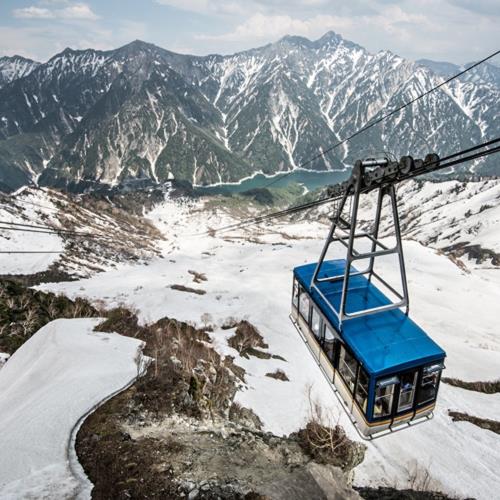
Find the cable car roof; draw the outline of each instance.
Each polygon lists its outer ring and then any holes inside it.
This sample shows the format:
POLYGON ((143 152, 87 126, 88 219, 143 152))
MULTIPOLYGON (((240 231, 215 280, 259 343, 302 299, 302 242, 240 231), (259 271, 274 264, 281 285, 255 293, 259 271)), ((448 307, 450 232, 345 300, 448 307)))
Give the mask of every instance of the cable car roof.
MULTIPOLYGON (((341 336, 370 374, 377 376, 397 372, 441 360, 446 356, 445 352, 413 321, 400 310, 396 309, 343 321, 341 336)), ((390 303, 390 299, 362 275, 350 278, 346 313, 354 312, 358 310, 376 307, 390 303)), ((339 330, 339 323, 335 314, 323 298, 309 286, 317 263, 311 263, 294 268, 294 273, 300 283, 309 293, 321 311, 335 328, 339 330)), ((335 309, 339 311, 342 286, 342 281, 322 282, 316 285, 335 309)), ((324 261, 319 277, 334 276, 344 273, 346 260, 324 261)))

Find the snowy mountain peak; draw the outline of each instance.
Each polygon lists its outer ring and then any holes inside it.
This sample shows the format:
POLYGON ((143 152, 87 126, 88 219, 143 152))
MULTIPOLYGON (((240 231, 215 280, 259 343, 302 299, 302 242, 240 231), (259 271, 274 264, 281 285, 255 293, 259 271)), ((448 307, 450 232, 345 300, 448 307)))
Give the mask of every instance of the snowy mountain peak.
POLYGON ((153 54, 154 53, 163 53, 167 51, 153 44, 146 42, 137 39, 119 48, 114 51, 110 51, 123 56, 127 56, 131 57, 136 54, 141 53, 153 54))
POLYGON ((286 35, 280 39, 277 43, 279 45, 292 45, 310 47, 312 44, 311 40, 305 37, 293 35, 286 35))
MULTIPOLYGON (((36 178, 41 184, 81 190, 102 183, 115 184, 126 178, 149 178, 159 183, 173 176, 197 184, 234 182, 258 172, 270 175, 295 168, 334 142, 351 134, 385 112, 433 87, 443 69, 435 65, 408 61, 387 50, 373 54, 332 31, 315 41, 289 35, 272 44, 227 56, 215 55, 200 57, 177 54, 140 40, 110 51, 67 49, 32 71, 25 77, 4 85, 0 102, 0 161, 7 166, 0 174, 0 185, 14 190, 36 178)), ((484 65, 436 92, 418 104, 351 141, 344 147, 317 158, 307 165, 314 170, 348 169, 364 150, 389 150, 396 156, 410 153, 417 156, 433 151, 444 153, 475 144, 500 128, 498 68, 484 65)), ((495 161, 485 160, 466 166, 475 173, 490 174, 497 172, 495 161)))
POLYGON ((344 39, 341 35, 331 30, 327 32, 323 35, 323 36, 316 40, 316 44, 320 45, 324 45, 329 44, 327 45, 338 44, 345 40, 344 39))
POLYGON ((37 67, 40 63, 18 55, 6 56, 0 57, 0 88, 14 80, 26 76, 37 67))

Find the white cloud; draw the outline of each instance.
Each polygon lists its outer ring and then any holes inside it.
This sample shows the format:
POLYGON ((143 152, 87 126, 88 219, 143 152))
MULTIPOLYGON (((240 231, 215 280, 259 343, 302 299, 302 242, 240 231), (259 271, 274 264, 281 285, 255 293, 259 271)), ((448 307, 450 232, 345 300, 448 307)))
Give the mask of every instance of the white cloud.
POLYGON ((203 40, 234 42, 247 41, 260 41, 264 39, 270 39, 275 40, 280 37, 289 34, 307 36, 315 36, 331 29, 340 30, 352 25, 352 21, 348 18, 325 15, 320 15, 304 20, 294 18, 288 15, 266 15, 258 13, 250 17, 232 31, 219 35, 200 35, 196 38, 203 40))
POLYGON ((93 20, 97 20, 99 17, 92 10, 87 4, 82 3, 78 3, 55 11, 60 18, 65 19, 93 20))
POLYGON ((206 18, 207 31, 198 30, 194 33, 176 34, 176 43, 192 45, 197 54, 216 53, 231 53, 275 41, 286 34, 318 38, 327 31, 332 30, 372 51, 388 49, 405 57, 416 59, 424 57, 452 61, 460 63, 478 58, 494 48, 492 44, 498 37, 497 17, 487 15, 494 12, 500 14, 500 9, 494 10, 500 0, 348 0, 246 0, 153 0, 157 3, 202 15, 206 18))
POLYGON ((154 0, 159 4, 176 8, 181 10, 203 14, 239 15, 248 13, 250 5, 253 1, 242 2, 227 0, 154 0))
MULTIPOLYGON (((13 9, 14 16, 28 20, 14 31, 0 25, 0 52, 7 53, 17 52, 42 59, 67 46, 79 48, 90 47, 105 49, 119 46, 135 38, 139 38, 154 42, 170 50, 204 55, 208 53, 232 53, 276 41, 286 34, 304 36, 310 39, 315 39, 332 30, 374 52, 385 48, 410 59, 427 58, 462 63, 478 59, 493 50, 498 36, 498 17, 490 15, 499 0, 348 0, 209 0, 154 0, 135 2, 136 16, 133 22, 113 16, 103 16, 107 12, 103 2, 88 0, 32 0, 26 7, 13 9), (164 17, 151 18, 152 2, 180 10, 175 14, 175 24, 165 31, 163 24, 169 25, 169 9, 163 9, 164 17), (102 8, 103 18, 99 18, 94 9, 102 8)), ((163 11, 156 8, 155 13, 163 11)))
POLYGON ((288 15, 267 15, 260 13, 256 13, 235 27, 232 31, 218 35, 200 35, 196 38, 203 40, 231 42, 252 41, 258 42, 267 39, 274 40, 287 34, 309 37, 320 36, 330 30, 342 33, 373 27, 392 35, 405 36, 405 29, 400 24, 413 24, 417 26, 431 26, 424 15, 406 13, 398 6, 392 5, 387 7, 382 14, 374 16, 340 16, 324 14, 320 14, 304 19, 295 18, 288 15))
POLYGON ((30 7, 14 9, 13 12, 14 17, 21 18, 35 18, 44 19, 53 18, 54 16, 53 12, 46 8, 42 8, 34 6, 30 6, 30 7))
MULTIPOLYGON (((84 20, 91 21, 99 19, 99 17, 92 10, 88 4, 82 3, 68 4, 64 1, 65 7, 53 8, 50 9, 45 7, 33 6, 22 8, 14 9, 13 12, 14 17, 26 19, 51 19, 74 20, 84 20)), ((62 2, 51 2, 51 4, 59 4, 62 2)))
POLYGON ((132 21, 121 21, 112 29, 103 27, 96 23, 74 24, 60 23, 56 27, 45 24, 39 24, 21 27, 15 27, 0 26, 0 40, 2 40, 0 55, 11 55, 18 54, 42 62, 68 47, 76 49, 84 49, 91 48, 101 50, 109 50, 125 44, 136 38, 144 38, 147 29, 143 24, 132 21))

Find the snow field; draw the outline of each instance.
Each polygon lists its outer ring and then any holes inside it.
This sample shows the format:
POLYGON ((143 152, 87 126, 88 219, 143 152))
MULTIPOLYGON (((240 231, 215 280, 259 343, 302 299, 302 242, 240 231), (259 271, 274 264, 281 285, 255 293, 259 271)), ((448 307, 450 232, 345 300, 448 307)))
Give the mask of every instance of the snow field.
POLYGON ((142 355, 142 345, 140 341, 113 333, 94 332, 93 328, 102 320, 94 319, 60 319, 47 324, 20 348, 13 355, 0 371, 0 499, 36 498, 89 498, 91 485, 74 458, 73 445, 73 433, 81 417, 90 411, 105 398, 124 387, 138 376, 142 355))
MULTIPOLYGON (((285 357, 285 362, 276 359, 242 358, 225 341, 232 331, 216 329, 212 335, 219 351, 234 355, 237 363, 247 370, 247 385, 236 397, 240 403, 255 410, 269 431, 279 434, 289 434, 304 425, 309 414, 308 387, 313 386, 312 393, 331 413, 332 422, 340 422, 353 439, 359 439, 316 364, 289 320, 293 266, 317 260, 327 231, 325 225, 308 221, 271 227, 262 236, 254 229, 251 235, 243 231, 220 233, 214 238, 204 233, 205 228, 226 225, 230 220, 219 214, 200 212, 197 204, 184 204, 168 201, 149 214, 165 235, 164 258, 151 261, 148 265, 128 265, 81 281, 46 285, 39 288, 105 301, 108 306, 124 304, 137 309, 142 322, 150 322, 165 316, 201 324, 201 316, 208 312, 218 327, 229 317, 247 319, 259 329, 269 346, 268 352, 285 357), (205 290, 204 296, 171 289, 173 283, 205 290), (264 376, 280 367, 290 379, 289 383, 264 376), (188 270, 206 273, 208 281, 194 284, 188 270)), ((500 485, 496 468, 500 460, 500 436, 466 422, 452 422, 447 413, 449 409, 467 412, 479 417, 499 419, 500 397, 467 391, 442 384, 435 418, 429 422, 368 443, 366 459, 356 470, 356 484, 407 486, 411 474, 428 470, 434 487, 453 495, 470 496, 480 499, 494 499, 500 485)), ((445 256, 414 241, 404 241, 412 317, 448 352, 446 376, 472 381, 498 379, 500 362, 500 339, 496 333, 497 309, 500 298, 500 271, 462 270, 445 256)), ((392 281, 396 279, 396 271, 388 259, 379 259, 380 271, 392 281)))

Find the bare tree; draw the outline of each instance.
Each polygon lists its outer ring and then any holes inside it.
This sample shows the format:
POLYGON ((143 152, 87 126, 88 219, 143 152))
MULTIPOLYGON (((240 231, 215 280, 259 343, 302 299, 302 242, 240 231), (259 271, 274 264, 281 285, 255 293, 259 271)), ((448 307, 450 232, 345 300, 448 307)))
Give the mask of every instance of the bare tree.
POLYGON ((5 323, 6 324, 1 324, 0 327, 0 337, 4 335, 6 333, 8 325, 5 323))
POLYGON ((15 301, 14 297, 8 297, 6 300, 6 305, 7 305, 9 309, 14 309, 16 306, 16 299, 15 301))
POLYGON ((32 332, 36 325, 37 321, 37 312, 38 312, 34 307, 30 307, 26 312, 24 320, 22 323, 23 330, 25 338, 27 336, 32 332))
POLYGON ((213 318, 211 314, 209 313, 205 313, 201 315, 201 320, 205 327, 206 328, 213 322, 213 318))
POLYGON ((31 298, 27 295, 22 295, 18 296, 18 305, 19 309, 23 310, 23 311, 27 310, 30 304, 31 298))
POLYGON ((84 307, 82 303, 83 302, 77 301, 73 304, 72 311, 72 317, 74 318, 81 317, 82 314, 84 310, 84 307))
POLYGON ((430 465, 426 467, 419 463, 415 460, 408 468, 408 485, 410 489, 417 491, 432 491, 431 482, 432 484, 432 478, 429 471, 430 465))
POLYGON ((51 319, 55 319, 58 315, 58 309, 56 301, 56 296, 52 295, 48 303, 47 308, 47 312, 50 318, 51 319))
POLYGON ((356 445, 349 440, 345 433, 344 429, 337 422, 333 422, 331 416, 328 416, 319 402, 313 399, 312 394, 312 387, 308 386, 307 391, 307 395, 309 403, 309 419, 304 429, 299 430, 300 444, 307 453, 317 461, 325 463, 329 463, 343 467, 352 462, 353 450, 356 445))

